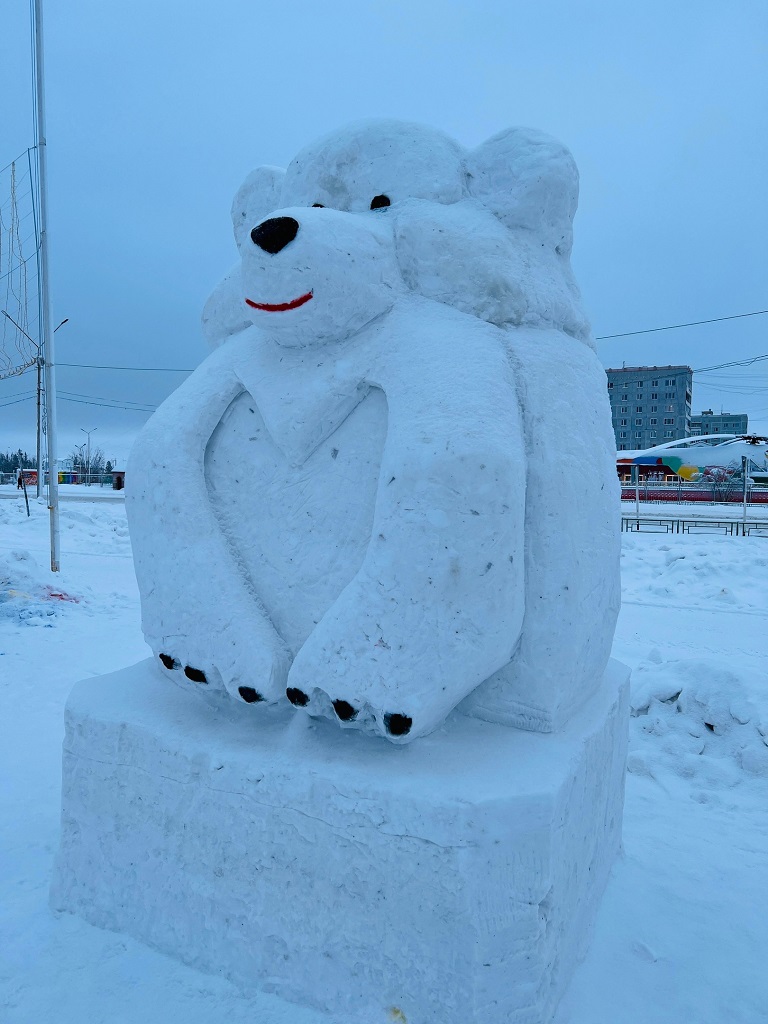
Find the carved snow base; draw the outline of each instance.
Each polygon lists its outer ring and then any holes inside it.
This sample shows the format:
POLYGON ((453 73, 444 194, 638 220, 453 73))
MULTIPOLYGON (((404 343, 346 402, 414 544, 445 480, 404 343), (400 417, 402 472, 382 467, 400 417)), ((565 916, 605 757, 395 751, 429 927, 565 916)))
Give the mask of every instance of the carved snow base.
POLYGON ((188 963, 306 1005, 367 1022, 406 1020, 411 1024, 540 1024, 550 1019, 576 964, 586 951, 592 922, 613 860, 620 846, 626 743, 628 670, 612 661, 597 694, 559 735, 530 734, 452 714, 442 729, 408 747, 394 747, 322 721, 228 703, 220 710, 181 691, 148 660, 126 670, 78 684, 69 700, 64 758, 62 840, 51 897, 52 907, 79 914, 95 925, 124 932, 188 963))

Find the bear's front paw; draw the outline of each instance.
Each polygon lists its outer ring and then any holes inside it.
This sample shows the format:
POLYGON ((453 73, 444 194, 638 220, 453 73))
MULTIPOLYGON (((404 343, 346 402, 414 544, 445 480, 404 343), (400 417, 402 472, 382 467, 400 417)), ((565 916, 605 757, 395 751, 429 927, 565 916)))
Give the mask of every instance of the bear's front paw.
POLYGON ((399 712, 388 712, 372 706, 370 699, 358 697, 355 704, 343 698, 334 698, 321 687, 311 687, 311 693, 294 686, 289 686, 286 691, 287 698, 294 707, 305 709, 311 714, 334 718, 341 724, 382 734, 395 741, 402 740, 410 734, 413 727, 413 718, 409 715, 399 712))
POLYGON ((433 712, 422 699, 412 700, 413 688, 397 685, 404 670, 409 679, 412 675, 380 637, 373 637, 353 653, 349 643, 337 644, 335 651, 317 635, 312 635, 299 652, 289 673, 286 695, 292 705, 314 716, 326 717, 345 728, 353 728, 382 736, 396 743, 407 742, 433 727, 433 712))
POLYGON ((226 636, 218 636, 218 644, 212 644, 209 651, 187 652, 187 656, 179 656, 179 652, 169 653, 170 648, 166 647, 158 652, 158 659, 165 670, 176 681, 185 685, 189 681, 197 686, 201 685, 213 691, 225 691, 238 701, 250 704, 272 704, 283 698, 289 663, 288 652, 277 649, 273 651, 261 649, 239 650, 243 644, 232 645, 226 642, 226 636), (234 651, 238 651, 237 656, 232 656, 234 651))
MULTIPOLYGON (((183 668, 184 675, 189 679, 194 682, 207 684, 208 680, 204 672, 189 665, 185 665, 183 668)), ((159 658, 165 668, 172 671, 178 670, 182 667, 182 663, 170 655, 164 653, 160 653, 159 658)))

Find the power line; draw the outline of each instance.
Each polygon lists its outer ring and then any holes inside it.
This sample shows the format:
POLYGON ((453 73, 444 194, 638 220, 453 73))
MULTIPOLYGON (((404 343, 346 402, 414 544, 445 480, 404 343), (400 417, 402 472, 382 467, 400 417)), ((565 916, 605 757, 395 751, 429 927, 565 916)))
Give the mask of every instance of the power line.
POLYGON ((751 365, 756 362, 762 361, 768 359, 768 354, 764 354, 762 355, 753 357, 743 360, 738 360, 720 364, 709 367, 697 369, 692 372, 703 373, 733 366, 746 366, 751 365))
POLYGON ((70 398, 60 395, 60 400, 67 402, 79 404, 83 404, 105 408, 147 413, 155 411, 156 407, 152 406, 148 406, 145 408, 140 408, 136 406, 118 405, 95 401, 91 401, 75 398, 70 398))
POLYGON ((0 174, 4 173, 7 170, 15 163, 17 163, 29 154, 31 150, 34 150, 38 147, 33 146, 26 149, 13 160, 9 162, 6 166, 0 169, 0 174))
POLYGON ((31 400, 35 397, 34 394, 31 394, 26 397, 22 398, 18 398, 12 401, 0 403, 0 408, 5 408, 17 404, 31 400))
POLYGON ((114 399, 103 396, 93 396, 88 394, 76 393, 64 391, 59 391, 60 394, 70 397, 77 398, 114 403, 118 403, 130 406, 137 405, 146 407, 156 408, 149 403, 123 399, 114 399))
POLYGON ((58 366, 68 367, 123 371, 160 372, 167 372, 190 373, 194 371, 192 369, 153 367, 118 366, 110 365, 84 364, 78 364, 59 362, 58 366))
POLYGON ((32 252, 30 256, 21 261, 13 268, 0 276, 0 281, 4 280, 10 276, 23 266, 24 266, 31 260, 36 257, 39 250, 39 247, 32 252))
POLYGON ((734 319, 767 314, 768 310, 763 310, 711 319, 702 321, 671 325, 660 327, 626 332, 622 333, 596 337, 595 340, 606 340, 663 331, 721 322, 734 319))

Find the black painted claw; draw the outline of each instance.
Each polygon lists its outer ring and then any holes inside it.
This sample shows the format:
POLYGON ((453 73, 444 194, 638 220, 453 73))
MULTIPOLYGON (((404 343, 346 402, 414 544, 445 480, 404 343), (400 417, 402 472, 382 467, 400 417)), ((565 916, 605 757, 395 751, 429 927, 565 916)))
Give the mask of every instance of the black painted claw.
POLYGON ((254 688, 246 686, 242 686, 238 688, 239 694, 244 701, 248 703, 255 703, 260 702, 264 699, 254 688))
POLYGON ((171 656, 163 653, 159 653, 159 658, 166 669, 172 670, 175 668, 179 667, 178 662, 171 656))
POLYGON ((406 735, 410 732, 412 725, 412 719, 405 715, 394 713, 394 714, 384 714, 384 723, 388 733, 393 736, 401 736, 406 735))
POLYGON ((342 721, 352 721, 357 715, 358 711, 350 704, 346 701, 340 699, 333 701, 333 707, 338 718, 342 721))
POLYGON ((200 683, 207 683, 207 679, 205 673, 200 670, 187 665, 184 669, 184 674, 191 680, 200 683))
POLYGON ((309 696, 305 693, 297 688, 289 687, 286 691, 286 695, 289 701, 296 707, 305 707, 309 702, 309 696))

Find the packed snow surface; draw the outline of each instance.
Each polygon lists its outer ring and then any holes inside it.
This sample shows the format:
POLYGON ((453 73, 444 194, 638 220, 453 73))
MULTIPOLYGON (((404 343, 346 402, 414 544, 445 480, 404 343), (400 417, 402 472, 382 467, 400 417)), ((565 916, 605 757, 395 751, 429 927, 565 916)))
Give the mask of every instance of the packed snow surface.
MULTIPOLYGON (((599 913, 593 942, 558 1012, 555 1024, 671 1024, 756 1024, 765 1020, 768 881, 768 683, 768 545, 759 537, 623 535, 624 604, 612 653, 634 669, 623 855, 615 866, 599 913)), ((244 994, 220 978, 201 974, 123 937, 95 929, 72 915, 52 916, 47 901, 53 858, 58 843, 60 764, 64 703, 73 682, 133 664, 148 654, 140 632, 138 599, 122 505, 82 504, 62 507, 62 574, 47 573, 48 514, 33 501, 29 520, 21 500, 0 502, 0 587, 24 594, 47 613, 0 615, 0 718, 6 727, 0 747, 0 852, 0 1019, 3 1023, 124 1024, 180 1020, 195 1024, 351 1024, 259 994, 244 994), (49 587, 78 600, 49 600, 42 596, 49 587)))

